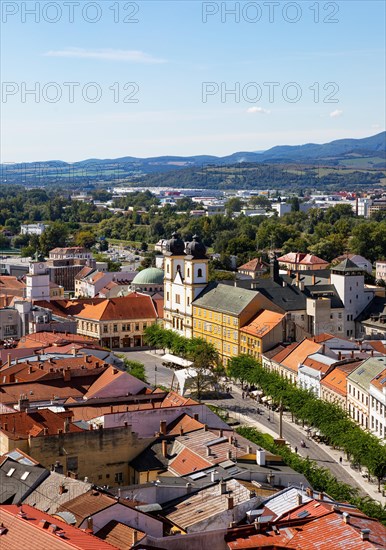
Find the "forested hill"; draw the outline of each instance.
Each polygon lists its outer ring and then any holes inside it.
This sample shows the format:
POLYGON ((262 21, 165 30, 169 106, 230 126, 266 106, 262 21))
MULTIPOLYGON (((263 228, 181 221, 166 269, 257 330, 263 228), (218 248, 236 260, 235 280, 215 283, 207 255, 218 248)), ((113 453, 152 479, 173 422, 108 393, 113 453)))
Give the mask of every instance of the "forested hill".
POLYGON ((350 184, 375 184, 380 182, 384 176, 382 171, 386 169, 386 131, 374 136, 361 139, 344 139, 321 145, 311 144, 296 146, 277 146, 264 152, 239 152, 223 157, 206 155, 187 157, 168 156, 147 158, 125 157, 113 159, 89 159, 74 163, 55 161, 1 165, 1 183, 33 185, 43 185, 67 182, 68 186, 106 183, 111 185, 125 183, 142 184, 160 186, 175 186, 235 188, 243 188, 258 185, 270 187, 274 184, 287 186, 292 184, 322 186, 326 183, 341 183, 341 169, 350 184), (352 175, 351 170, 358 171, 356 175, 352 175))

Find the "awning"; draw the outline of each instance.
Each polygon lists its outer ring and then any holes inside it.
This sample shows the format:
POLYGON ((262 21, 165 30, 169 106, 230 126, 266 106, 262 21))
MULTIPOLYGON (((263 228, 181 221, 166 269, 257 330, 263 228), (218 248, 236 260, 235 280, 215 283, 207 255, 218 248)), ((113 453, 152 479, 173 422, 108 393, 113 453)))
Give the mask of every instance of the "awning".
POLYGON ((166 353, 160 358, 165 362, 173 363, 182 367, 186 368, 192 366, 193 362, 171 354, 166 353))

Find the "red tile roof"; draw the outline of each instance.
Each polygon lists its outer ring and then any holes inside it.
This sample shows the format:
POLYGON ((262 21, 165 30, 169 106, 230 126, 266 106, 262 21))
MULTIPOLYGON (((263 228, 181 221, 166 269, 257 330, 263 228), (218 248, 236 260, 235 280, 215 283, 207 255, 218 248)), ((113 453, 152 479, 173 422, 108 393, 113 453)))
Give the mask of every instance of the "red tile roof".
POLYGON ((195 453, 189 449, 185 448, 178 455, 170 464, 169 467, 170 471, 174 473, 178 476, 182 476, 186 475, 190 473, 196 472, 212 466, 212 463, 206 460, 195 453))
POLYGON ((48 409, 40 409, 34 412, 19 412, 0 414, 0 430, 5 433, 8 438, 13 440, 20 439, 26 439, 30 436, 35 437, 46 435, 53 435, 59 433, 59 430, 65 432, 65 424, 68 432, 82 432, 83 430, 71 422, 72 412, 67 412, 55 413, 48 409))
POLYGON ((5 550, 19 550, 26 548, 44 550, 64 550, 68 549, 85 550, 116 550, 116 547, 84 531, 69 525, 59 520, 28 505, 24 505, 20 507, 16 505, 0 505, 0 521, 5 529, 4 533, 0 535, 0 547, 5 550), (23 517, 19 513, 23 512, 23 517))
POLYGON ((38 360, 22 362, 9 366, 4 366, 0 371, 0 380, 2 384, 9 384, 25 382, 31 382, 39 380, 49 380, 70 377, 76 375, 84 376, 87 371, 98 371, 101 375, 108 366, 100 360, 101 359, 91 355, 82 355, 75 357, 70 355, 66 358, 57 359, 53 358, 43 361, 38 360))

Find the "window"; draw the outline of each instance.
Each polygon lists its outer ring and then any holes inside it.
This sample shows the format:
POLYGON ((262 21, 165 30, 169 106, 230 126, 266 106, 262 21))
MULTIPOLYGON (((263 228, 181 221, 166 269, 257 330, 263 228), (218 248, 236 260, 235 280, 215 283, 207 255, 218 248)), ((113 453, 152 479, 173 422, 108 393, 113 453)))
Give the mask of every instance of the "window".
POLYGON ((166 295, 167 297, 167 301, 171 300, 170 299, 170 295, 168 291, 166 295))
POLYGON ((108 326, 107 325, 103 325, 103 333, 107 333, 108 331, 108 326))
POLYGON ((168 263, 167 265, 167 273, 171 272, 170 271, 170 267, 168 263))
POLYGON ((191 305, 190 304, 190 298, 188 295, 187 300, 187 306, 191 305))
POLYGON ((122 483, 123 481, 123 473, 121 472, 119 472, 115 474, 115 482, 118 483, 122 483))
POLYGON ((118 325, 114 324, 113 327, 113 332, 118 332, 118 325))
POLYGON ((187 271, 187 277, 190 277, 190 268, 188 268, 187 271))
POLYGON ((181 303, 180 299, 180 295, 178 294, 176 294, 175 297, 175 301, 178 305, 179 304, 181 303))
POLYGON ((26 480, 30 473, 31 472, 26 471, 22 474, 21 479, 22 480, 24 480, 22 481, 26 480))
POLYGON ((78 458, 77 456, 75 457, 67 457, 67 471, 74 472, 76 472, 78 469, 78 458))
POLYGON ((10 468, 10 469, 6 475, 9 477, 11 477, 14 472, 15 472, 15 468, 10 468))
POLYGON ((202 270, 203 269, 199 268, 197 274, 198 277, 202 277, 202 270))
POLYGON ((139 331, 139 323, 136 323, 135 326, 135 331, 139 331))

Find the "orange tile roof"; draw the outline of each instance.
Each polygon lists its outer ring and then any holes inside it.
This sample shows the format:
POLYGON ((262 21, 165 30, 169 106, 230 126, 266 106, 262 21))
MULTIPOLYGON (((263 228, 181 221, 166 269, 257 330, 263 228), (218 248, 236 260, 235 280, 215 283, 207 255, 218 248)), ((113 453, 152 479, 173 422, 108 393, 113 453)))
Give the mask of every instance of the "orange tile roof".
POLYGON ((162 404, 162 407, 180 406, 189 405, 194 405, 198 404, 197 401, 192 400, 194 399, 184 397, 173 391, 170 391, 168 395, 165 398, 162 404))
POLYGON ((58 512, 63 511, 71 512, 76 517, 76 526, 78 526, 88 517, 98 512, 116 504, 117 500, 113 497, 94 489, 77 496, 59 507, 58 512))
POLYGON ((321 345, 312 341, 313 340, 305 339, 297 345, 285 358, 285 359, 280 362, 284 366, 295 372, 299 371, 298 370, 298 365, 304 363, 305 359, 310 355, 317 352, 321 349, 321 345))
POLYGON ((238 271, 242 270, 249 271, 254 271, 267 270, 268 268, 268 264, 264 262, 259 258, 254 258, 256 259, 251 260, 238 268, 238 271))
POLYGON ((303 363, 306 366, 314 369, 319 371, 323 374, 324 374, 330 369, 331 365, 326 364, 316 360, 310 357, 307 357, 303 363))
POLYGON ((182 429, 182 433, 188 433, 194 431, 204 428, 204 424, 193 418, 184 412, 183 414, 174 421, 167 426, 167 433, 170 435, 180 435, 182 429))
POLYGON ((189 449, 185 447, 178 455, 169 465, 169 470, 179 476, 187 475, 187 474, 199 471, 212 466, 212 463, 201 457, 189 449))
POLYGON ((25 504, 19 507, 16 505, 0 505, 0 521, 6 530, 0 537, 0 547, 9 550, 19 550, 27 547, 42 550, 116 550, 116 547, 84 531, 69 525, 55 518, 28 505, 25 504), (20 512, 26 515, 21 517, 20 512), (56 529, 50 526, 56 526, 56 529))
POLYGON ((298 342, 295 342, 284 348, 281 345, 279 346, 280 350, 277 354, 272 356, 271 359, 277 363, 281 363, 298 345, 298 342))
MULTIPOLYGON (((157 319, 157 314, 151 296, 135 292, 126 296, 108 299, 100 298, 86 299, 82 299, 70 301, 66 300, 54 300, 50 302, 44 302, 44 307, 51 309, 55 314, 66 317, 69 316, 81 319, 88 319, 98 321, 104 321, 140 319, 157 319)), ((43 302, 35 302, 42 306, 43 302)))
POLYGON ((0 294, 11 294, 14 296, 24 296, 26 285, 22 280, 14 276, 0 276, 0 294))
POLYGON ((386 354, 386 347, 384 343, 383 345, 383 342, 379 340, 370 340, 366 341, 366 343, 371 345, 373 349, 383 354, 386 354))
POLYGON ((376 388, 382 392, 385 387, 386 389, 386 369, 385 369, 380 373, 376 376, 376 377, 372 379, 370 383, 376 388))
POLYGON ((140 540, 147 534, 115 520, 110 520, 101 530, 96 533, 97 537, 108 542, 120 550, 130 550, 136 542, 140 540))
POLYGON ((67 430, 70 432, 80 432, 84 430, 71 423, 72 412, 67 412, 55 413, 48 409, 39 409, 38 411, 32 412, 19 412, 0 414, 0 430, 6 434, 8 438, 13 440, 18 439, 25 439, 30 436, 35 437, 45 435, 53 435, 59 433, 58 430, 64 431, 64 426, 67 419, 68 425, 67 430))
POLYGON ((350 518, 349 523, 345 523, 340 513, 331 512, 323 516, 307 522, 300 529, 296 529, 294 538, 291 541, 295 548, 306 548, 310 550, 329 550, 333 548, 341 548, 345 550, 364 550, 386 548, 385 542, 386 538, 386 528, 378 521, 362 515, 358 516, 355 512, 350 512, 350 518), (363 541, 361 537, 361 529, 370 529, 369 541, 363 541))
POLYGON ((280 262, 293 263, 298 263, 307 255, 304 253, 298 253, 290 252, 278 258, 279 263, 280 262))
POLYGON ((127 373, 116 368, 111 366, 109 366, 107 370, 91 385, 85 397, 87 398, 91 398, 95 395, 102 389, 112 382, 118 379, 123 376, 127 376, 127 373))
POLYGON ((57 332, 40 332, 28 334, 18 342, 18 348, 32 348, 39 349, 44 346, 53 345, 59 346, 75 342, 82 344, 90 343, 91 344, 97 343, 97 340, 86 336, 76 334, 57 332))
POLYGON ((310 254, 306 254, 306 255, 300 262, 300 264, 305 265, 318 265, 322 264, 327 266, 329 262, 326 261, 315 255, 310 254))
POLYGON ((68 382, 63 379, 45 380, 29 383, 18 383, 6 385, 0 385, 0 402, 9 405, 18 403, 21 394, 26 394, 30 402, 50 401, 56 399, 66 399, 70 397, 82 399, 88 389, 95 380, 95 376, 100 376, 100 371, 96 369, 93 371, 84 371, 86 376, 77 377, 73 377, 68 382))
POLYGON ((342 396, 347 397, 347 376, 364 361, 359 361, 361 362, 356 362, 345 365, 339 365, 337 366, 321 380, 321 385, 337 393, 342 396))
POLYGON ((247 334, 261 338, 267 334, 273 329, 282 321, 285 316, 285 314, 278 313, 267 310, 262 310, 264 311, 259 312, 257 316, 245 326, 241 328, 241 332, 247 333, 247 334))
POLYGON ((332 339, 335 338, 334 335, 332 335, 328 333, 322 333, 318 335, 313 337, 312 336, 313 341, 318 343, 322 343, 332 339))
POLYGON ((95 269, 87 266, 84 266, 77 274, 75 277, 75 280, 80 280, 82 279, 94 271, 95 271, 95 269))

